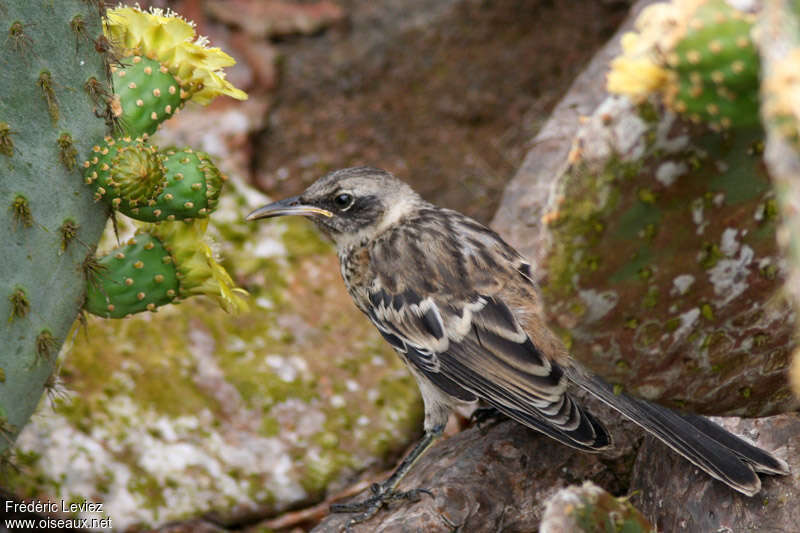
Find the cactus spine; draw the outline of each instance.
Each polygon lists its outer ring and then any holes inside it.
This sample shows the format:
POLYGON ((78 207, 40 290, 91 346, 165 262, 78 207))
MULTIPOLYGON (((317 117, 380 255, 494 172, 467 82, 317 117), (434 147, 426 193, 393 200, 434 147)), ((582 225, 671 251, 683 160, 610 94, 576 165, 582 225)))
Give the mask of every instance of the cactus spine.
POLYGON ((3 60, 3 74, 0 79, 0 198, 5 204, 0 213, 5 250, 0 256, 0 315, 7 317, 0 331, 0 372, 5 377, 0 383, 0 452, 5 451, 37 405, 46 382, 54 371, 55 355, 83 303, 85 284, 81 268, 85 258, 92 254, 108 216, 105 206, 94 203, 83 187, 76 163, 77 154, 88 153, 91 146, 105 135, 106 124, 92 112, 99 106, 83 89, 88 79, 94 78, 98 87, 105 87, 105 54, 97 52, 91 40, 102 35, 101 19, 97 7, 82 0, 60 0, 56 2, 32 2, 21 0, 3 0, 0 12, 0 54, 3 60), (70 23, 80 19, 80 26, 70 23))

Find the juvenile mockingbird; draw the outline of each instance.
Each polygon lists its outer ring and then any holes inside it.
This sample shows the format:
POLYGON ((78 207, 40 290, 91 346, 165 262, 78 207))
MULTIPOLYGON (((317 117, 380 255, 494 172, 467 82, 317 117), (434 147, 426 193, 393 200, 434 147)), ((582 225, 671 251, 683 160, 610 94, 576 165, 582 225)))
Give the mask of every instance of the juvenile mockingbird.
POLYGON ((373 496, 362 503, 333 506, 332 511, 363 512, 349 521, 352 525, 373 516, 387 500, 418 495, 421 490, 399 493, 395 491, 399 481, 442 432, 452 406, 484 402, 513 419, 571 447, 590 452, 604 450, 613 443, 605 427, 567 392, 570 383, 588 391, 652 434, 706 473, 750 497, 761 489, 757 473, 788 474, 785 462, 733 435, 704 417, 679 413, 625 394, 616 394, 606 382, 581 368, 546 324, 529 263, 492 230, 455 211, 433 206, 389 173, 376 168, 358 167, 331 172, 314 183, 303 194, 261 207, 248 215, 248 220, 288 215, 308 216, 336 244, 344 282, 357 307, 366 314, 407 365, 419 385, 425 408, 424 437, 384 483, 373 486, 373 496))

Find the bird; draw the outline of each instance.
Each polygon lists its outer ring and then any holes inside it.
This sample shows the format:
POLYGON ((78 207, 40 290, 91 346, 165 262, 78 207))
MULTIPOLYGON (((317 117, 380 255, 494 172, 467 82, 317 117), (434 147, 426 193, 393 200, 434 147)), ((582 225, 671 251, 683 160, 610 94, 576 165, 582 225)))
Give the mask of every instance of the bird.
POLYGON ((621 392, 580 365, 546 323, 543 305, 530 263, 493 230, 464 214, 428 203, 407 184, 386 171, 371 167, 353 167, 330 172, 310 185, 302 194, 257 208, 246 217, 249 221, 293 214, 309 218, 335 244, 344 283, 356 306, 364 313, 401 358, 417 382, 424 404, 424 435, 385 482, 372 485, 372 495, 360 503, 332 505, 331 511, 353 513, 346 527, 370 519, 389 501, 399 498, 417 499, 428 490, 397 491, 401 479, 442 434, 450 412, 460 406, 487 406, 570 447, 587 452, 601 452, 614 444, 605 426, 573 396, 576 389, 587 391, 650 433, 707 474, 749 497, 762 488, 758 473, 781 475, 790 473, 786 462, 734 435, 703 416, 681 413, 621 392))

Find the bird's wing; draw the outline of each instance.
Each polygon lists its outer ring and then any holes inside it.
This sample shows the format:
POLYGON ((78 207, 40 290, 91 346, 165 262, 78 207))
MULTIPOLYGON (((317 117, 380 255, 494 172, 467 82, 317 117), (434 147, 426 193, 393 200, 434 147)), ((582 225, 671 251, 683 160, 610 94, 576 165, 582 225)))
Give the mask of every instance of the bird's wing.
MULTIPOLYGON (((561 366, 543 354, 528 335, 503 297, 505 268, 494 264, 494 275, 486 276, 487 268, 476 260, 474 265, 462 250, 441 251, 429 248, 438 241, 406 239, 395 239, 390 251, 393 259, 382 268, 380 254, 390 250, 376 249, 372 260, 379 265, 367 294, 367 314, 385 338, 423 375, 450 395, 467 400, 477 397, 525 425, 531 426, 568 445, 589 451, 602 449, 610 445, 610 437, 602 425, 567 394, 567 379, 561 366), (403 255, 413 253, 414 269, 397 268, 411 260, 403 255), (456 273, 466 276, 459 279, 456 273)), ((505 258, 517 264, 516 276, 522 275, 527 265, 516 256, 505 258)), ((503 257, 496 257, 492 261, 503 262, 503 257)))

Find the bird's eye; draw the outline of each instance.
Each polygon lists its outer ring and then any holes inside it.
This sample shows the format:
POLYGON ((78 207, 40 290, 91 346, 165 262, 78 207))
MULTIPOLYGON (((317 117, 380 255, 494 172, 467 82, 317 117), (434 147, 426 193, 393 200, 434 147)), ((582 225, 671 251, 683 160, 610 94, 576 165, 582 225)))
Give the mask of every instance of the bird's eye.
POLYGON ((354 199, 352 195, 348 193, 341 193, 334 197, 334 203, 340 210, 345 210, 352 206, 354 199))

